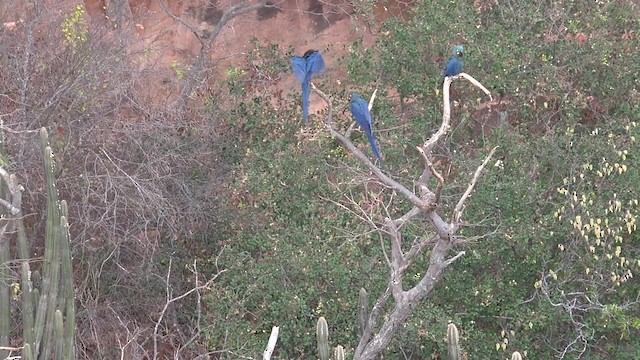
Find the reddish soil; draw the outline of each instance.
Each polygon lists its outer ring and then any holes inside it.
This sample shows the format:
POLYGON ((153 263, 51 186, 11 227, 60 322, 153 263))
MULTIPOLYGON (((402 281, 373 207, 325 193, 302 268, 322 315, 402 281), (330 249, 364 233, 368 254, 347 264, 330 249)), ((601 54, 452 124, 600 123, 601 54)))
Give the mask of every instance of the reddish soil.
MULTIPOLYGON (((278 8, 263 9, 238 16, 227 24, 215 41, 210 57, 218 64, 214 78, 225 79, 225 70, 231 66, 246 66, 246 53, 252 49, 250 39, 254 37, 262 44, 279 44, 282 50, 292 46, 300 54, 311 48, 323 50, 328 72, 323 77, 331 81, 346 80, 346 71, 336 63, 339 58, 347 53, 351 42, 362 37, 364 46, 369 46, 376 39, 369 28, 354 15, 354 9, 348 0, 274 0, 278 8)), ((192 29, 202 34, 213 31, 223 13, 235 0, 129 0, 137 37, 132 48, 145 54, 140 60, 141 67, 168 68, 174 63, 189 64, 193 62, 201 46, 192 29), (179 18, 182 24, 168 14, 179 18)), ((375 20, 380 21, 392 16, 407 17, 410 1, 383 1, 372 9, 375 20)), ((94 23, 105 23, 105 0, 84 0, 88 15, 94 23)), ((271 84, 269 91, 276 93, 299 91, 295 78, 291 75, 271 84)), ((312 96, 310 100, 310 112, 314 113, 325 106, 321 99, 312 96)), ((150 88, 165 92, 166 88, 151 84, 150 88)))
MULTIPOLYGON (((232 66, 247 68, 246 55, 253 48, 249 40, 254 37, 262 44, 279 44, 282 50, 292 47, 299 55, 312 48, 322 50, 328 71, 322 76, 330 81, 343 81, 347 78, 345 69, 336 61, 348 52, 349 46, 354 40, 362 38, 364 47, 369 46, 375 41, 375 32, 365 22, 369 16, 357 16, 350 0, 272 0, 278 7, 257 10, 239 16, 228 22, 216 39, 209 56, 218 64, 214 78, 221 79, 226 78, 225 70, 232 66)), ((145 70, 153 69, 172 74, 171 65, 180 64, 186 66, 194 62, 200 50, 201 44, 194 32, 201 34, 212 33, 225 10, 239 0, 128 0, 133 23, 128 25, 134 34, 130 45, 132 54, 139 54, 135 60, 145 70)), ((108 17, 109 10, 118 7, 120 2, 116 0, 45 0, 45 9, 61 14, 71 11, 79 3, 84 4, 88 20, 93 26, 106 27, 111 26, 115 16, 108 17)), ((414 0, 381 0, 371 8, 374 24, 393 16, 405 19, 409 17, 409 10, 414 0)), ((3 25, 8 30, 33 7, 23 0, 5 0, 0 3, 3 25)), ((165 79, 148 77, 144 88, 152 100, 166 101, 168 92, 174 94, 180 92, 177 83, 168 91, 165 79)), ((294 77, 290 76, 274 81, 267 90, 273 93, 286 93, 299 90, 294 77)), ((310 106, 311 114, 323 107, 323 101, 312 95, 310 106)))

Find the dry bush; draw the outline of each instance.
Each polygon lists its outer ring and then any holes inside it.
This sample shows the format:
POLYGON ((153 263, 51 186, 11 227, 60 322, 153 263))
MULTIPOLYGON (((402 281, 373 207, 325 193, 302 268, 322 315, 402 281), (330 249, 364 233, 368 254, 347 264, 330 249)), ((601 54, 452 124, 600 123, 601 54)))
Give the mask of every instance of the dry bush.
MULTIPOLYGON (((74 28, 85 38, 71 44, 62 31, 63 21, 74 13, 74 7, 64 2, 37 2, 23 13, 24 21, 9 29, 0 29, 0 46, 10 55, 1 57, 0 76, 3 86, 0 98, 0 114, 7 137, 8 164, 11 172, 19 175, 26 190, 24 197, 27 230, 31 234, 43 234, 45 190, 38 149, 30 139, 32 130, 45 126, 50 130, 56 160, 58 186, 61 197, 68 200, 77 289, 79 357, 114 358, 127 351, 125 358, 139 358, 150 350, 148 341, 160 311, 166 302, 165 293, 173 282, 181 283, 180 275, 170 281, 164 278, 166 264, 158 266, 156 258, 172 258, 164 253, 215 219, 214 209, 219 187, 227 171, 220 153, 218 117, 214 111, 206 108, 187 108, 187 116, 178 116, 167 109, 166 100, 178 95, 179 82, 173 69, 141 70, 134 61, 144 54, 132 53, 126 40, 131 34, 89 24, 87 17, 74 28), (52 11, 55 6, 63 11, 52 11)), ((179 340, 190 337, 192 317, 174 315, 176 327, 185 326, 179 340)), ((42 240, 36 236, 31 239, 35 257, 42 253, 42 240)), ((175 291, 182 291, 189 285, 180 285, 175 291)))

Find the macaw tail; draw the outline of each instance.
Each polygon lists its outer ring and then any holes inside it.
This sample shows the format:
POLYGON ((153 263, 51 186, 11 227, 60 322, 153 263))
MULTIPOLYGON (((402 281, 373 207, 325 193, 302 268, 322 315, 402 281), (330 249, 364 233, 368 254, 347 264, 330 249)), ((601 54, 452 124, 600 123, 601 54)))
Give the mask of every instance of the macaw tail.
POLYGON ((368 133, 367 131, 367 136, 369 140, 372 150, 375 156, 381 161, 382 161, 381 154, 378 147, 375 139, 372 133, 368 133))
POLYGON ((305 124, 306 125, 308 121, 308 113, 310 90, 311 77, 307 76, 303 82, 302 85, 302 105, 303 117, 305 124))

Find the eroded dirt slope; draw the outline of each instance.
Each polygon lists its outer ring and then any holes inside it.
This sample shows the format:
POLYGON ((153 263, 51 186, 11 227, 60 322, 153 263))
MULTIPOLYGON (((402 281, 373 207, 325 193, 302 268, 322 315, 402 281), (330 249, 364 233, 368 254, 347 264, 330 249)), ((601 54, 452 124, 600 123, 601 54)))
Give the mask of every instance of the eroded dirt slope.
MULTIPOLYGON (((346 72, 335 62, 348 51, 348 45, 360 37, 366 46, 374 41, 375 32, 364 24, 362 16, 357 16, 356 11, 349 0, 276 0, 277 7, 257 10, 238 16, 227 23, 216 39, 209 55, 217 64, 215 79, 224 79, 226 70, 231 66, 246 67, 246 52, 252 49, 250 38, 256 38, 261 44, 278 44, 283 49, 291 47, 300 54, 310 48, 323 50, 328 70, 326 76, 330 81, 346 79, 346 72)), ((200 51, 201 43, 196 33, 204 40, 214 31, 226 9, 239 2, 236 0, 128 0, 136 33, 133 47, 146 55, 141 61, 141 67, 169 68, 173 64, 191 64, 200 51)), ((374 17, 378 22, 390 16, 408 17, 408 4, 412 2, 383 1, 372 8, 374 17)), ((108 0, 84 0, 85 7, 93 23, 106 24, 108 0)), ((292 76, 271 84, 271 91, 278 92, 296 91, 298 86, 292 76)), ((310 112, 316 111, 323 106, 319 99, 311 97, 310 112)))

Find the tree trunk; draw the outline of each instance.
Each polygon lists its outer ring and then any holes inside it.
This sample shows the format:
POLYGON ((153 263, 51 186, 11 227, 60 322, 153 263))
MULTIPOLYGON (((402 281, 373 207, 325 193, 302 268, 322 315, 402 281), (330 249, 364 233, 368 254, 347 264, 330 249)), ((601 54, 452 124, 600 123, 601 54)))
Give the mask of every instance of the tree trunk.
POLYGON ((132 28, 133 18, 132 12, 128 0, 106 0, 106 14, 109 20, 114 28, 120 30, 128 30, 132 28))

